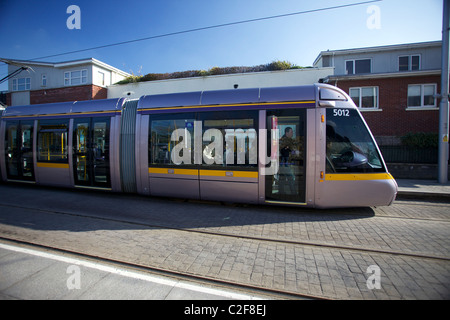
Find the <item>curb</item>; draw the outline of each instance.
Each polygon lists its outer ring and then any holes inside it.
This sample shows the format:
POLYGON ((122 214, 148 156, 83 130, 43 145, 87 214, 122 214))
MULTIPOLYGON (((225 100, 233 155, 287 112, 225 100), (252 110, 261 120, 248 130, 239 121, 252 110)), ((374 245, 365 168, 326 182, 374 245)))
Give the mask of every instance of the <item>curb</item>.
POLYGON ((400 189, 397 193, 396 199, 417 199, 434 200, 449 201, 450 203, 450 194, 446 193, 425 192, 405 191, 400 191, 400 189))

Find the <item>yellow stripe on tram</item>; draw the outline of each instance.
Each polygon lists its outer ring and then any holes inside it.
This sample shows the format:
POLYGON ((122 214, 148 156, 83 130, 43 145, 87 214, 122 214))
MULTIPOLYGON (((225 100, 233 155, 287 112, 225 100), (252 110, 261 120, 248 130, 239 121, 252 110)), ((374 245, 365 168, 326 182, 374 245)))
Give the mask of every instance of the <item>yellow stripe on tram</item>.
POLYGON ((230 104, 205 105, 182 106, 169 107, 149 108, 145 108, 139 111, 152 111, 171 110, 192 109, 196 109, 219 108, 236 107, 257 106, 261 106, 263 107, 267 105, 283 105, 302 104, 306 104, 315 103, 315 99, 310 101, 300 101, 278 102, 271 102, 257 103, 259 102, 252 103, 230 104))
POLYGON ((184 169, 166 168, 149 168, 148 170, 149 174, 166 174, 185 175, 193 175, 198 176, 198 170, 194 169, 184 169))
POLYGON ((258 172, 254 171, 238 171, 216 170, 207 170, 187 169, 165 168, 157 168, 151 167, 147 170, 149 174, 163 174, 172 175, 170 174, 179 175, 184 175, 201 176, 208 177, 206 176, 219 177, 226 177, 247 178, 251 178, 258 179, 258 172))
POLYGON ((37 165, 37 167, 42 168, 54 168, 67 169, 69 168, 69 164, 67 163, 54 163, 42 162, 38 162, 37 165))
POLYGON ((32 114, 3 116, 2 118, 5 119, 9 119, 30 118, 36 118, 55 117, 60 117, 69 118, 75 115, 78 116, 85 116, 103 114, 109 114, 113 113, 115 114, 119 114, 122 112, 119 110, 104 110, 102 111, 97 111, 75 112, 62 113, 40 114, 32 114))
POLYGON ((361 174, 326 174, 325 176, 325 180, 328 181, 348 181, 367 180, 387 180, 394 179, 392 175, 389 173, 379 173, 367 174, 363 173, 361 174))
POLYGON ((236 171, 216 170, 200 170, 200 176, 205 176, 226 177, 230 177, 249 178, 258 178, 258 172, 252 171, 236 171))

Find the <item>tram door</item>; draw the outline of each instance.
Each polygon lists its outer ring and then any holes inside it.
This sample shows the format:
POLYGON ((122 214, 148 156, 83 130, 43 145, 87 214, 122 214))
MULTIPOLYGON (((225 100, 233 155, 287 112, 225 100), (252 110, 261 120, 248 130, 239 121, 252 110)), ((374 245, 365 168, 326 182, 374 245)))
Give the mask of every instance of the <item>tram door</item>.
POLYGON ((30 120, 31 121, 8 121, 6 126, 5 143, 5 158, 7 174, 8 179, 34 181, 33 147, 33 129, 34 121, 30 120))
POLYGON ((265 194, 267 202, 276 202, 305 203, 305 161, 306 139, 305 135, 306 129, 306 109, 297 109, 295 110, 281 110, 267 111, 267 128, 268 135, 267 139, 268 143, 267 150, 271 150, 271 158, 278 157, 278 170, 265 177, 265 194), (278 135, 273 135, 273 130, 278 129, 278 135))
POLYGON ((109 142, 110 118, 102 118, 93 117, 91 118, 82 118, 74 120, 73 149, 73 160, 75 185, 81 186, 107 188, 111 187, 110 171, 109 142))

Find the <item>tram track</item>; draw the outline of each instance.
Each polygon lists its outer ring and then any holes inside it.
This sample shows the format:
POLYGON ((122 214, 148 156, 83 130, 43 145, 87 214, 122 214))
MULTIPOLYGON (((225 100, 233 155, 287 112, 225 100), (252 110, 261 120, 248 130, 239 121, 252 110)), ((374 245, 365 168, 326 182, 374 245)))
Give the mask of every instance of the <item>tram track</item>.
MULTIPOLYGON (((348 241, 343 238, 335 238, 338 243, 326 243, 328 238, 319 239, 319 234, 310 233, 330 226, 334 232, 343 232, 353 236, 361 232, 372 223, 389 227, 395 220, 384 220, 386 216, 358 214, 358 210, 337 210, 333 218, 332 211, 305 211, 304 215, 276 209, 252 215, 256 208, 237 208, 238 214, 246 214, 248 218, 233 220, 235 210, 222 206, 224 214, 210 216, 208 206, 197 213, 200 218, 190 223, 185 220, 176 220, 185 216, 177 212, 172 216, 157 215, 152 216, 143 211, 125 216, 120 210, 102 212, 90 209, 85 205, 75 208, 28 203, 4 203, 0 203, 0 241, 52 251, 135 270, 223 287, 244 292, 254 292, 272 299, 334 299, 342 297, 355 297, 355 286, 365 285, 364 271, 368 264, 379 264, 387 273, 383 275, 383 284, 395 280, 398 276, 391 276, 398 268, 391 269, 390 264, 398 266, 411 263, 415 266, 427 266, 431 270, 445 266, 450 259, 442 249, 427 251, 426 247, 418 247, 409 253, 406 246, 392 246, 394 250, 384 249, 395 241, 394 228, 371 247, 372 242, 348 241), (303 231, 295 238, 283 232, 283 224, 303 231), (246 272, 242 276, 229 270, 241 270, 246 272), (220 272, 213 268, 214 263, 220 263, 220 272), (328 272, 336 277, 336 283, 329 278, 328 272), (79 231, 85 235, 78 243, 79 231), (278 248, 282 255, 278 261, 278 248), (104 242, 111 237, 112 243, 104 242), (307 229, 298 229, 300 224, 307 229), (265 256, 270 251, 270 258, 265 256), (267 263, 270 271, 266 272, 267 263)), ((424 230, 427 234, 435 225, 450 222, 397 216, 402 211, 388 210, 382 214, 395 214, 387 218, 398 220, 398 228, 408 227, 404 235, 422 224, 432 223, 424 230)), ((440 235, 441 246, 444 245, 444 233, 440 235)), ((203 208, 192 203, 192 210, 203 208)), ((383 296, 389 296, 392 292, 386 291, 383 296)), ((425 236, 419 241, 427 241, 425 236)))
MULTIPOLYGON (((362 247, 362 246, 336 244, 323 242, 300 240, 291 240, 287 239, 247 235, 214 231, 191 228, 179 227, 162 224, 147 223, 123 219, 119 219, 108 217, 103 217, 62 211, 28 207, 24 206, 5 204, 0 203, 0 207, 8 207, 20 209, 32 210, 52 214, 57 214, 83 218, 87 218, 106 221, 110 222, 127 224, 140 227, 151 228, 165 229, 198 234, 243 239, 264 242, 269 242, 282 244, 297 245, 323 248, 340 250, 344 250, 367 253, 390 255, 446 261, 450 261, 450 257, 443 256, 400 251, 375 248, 362 247)), ((379 218, 387 218, 411 220, 424 220, 422 219, 416 219, 409 217, 402 217, 392 216, 388 217, 382 216, 379 218)), ((441 222, 450 223, 450 221, 444 220, 437 220, 441 222)), ((431 221, 436 222, 436 220, 431 220, 426 219, 426 221, 431 221)))
POLYGON ((188 281, 236 291, 263 297, 268 299, 299 300, 297 299, 314 300, 334 300, 330 298, 303 293, 293 292, 285 290, 279 290, 271 288, 265 288, 247 284, 205 276, 171 270, 164 268, 134 263, 116 259, 103 257, 76 251, 36 243, 28 241, 19 240, 0 236, 0 242, 7 244, 44 251, 56 253, 61 255, 65 255, 89 261, 113 266, 119 268, 172 278, 172 279, 188 281))

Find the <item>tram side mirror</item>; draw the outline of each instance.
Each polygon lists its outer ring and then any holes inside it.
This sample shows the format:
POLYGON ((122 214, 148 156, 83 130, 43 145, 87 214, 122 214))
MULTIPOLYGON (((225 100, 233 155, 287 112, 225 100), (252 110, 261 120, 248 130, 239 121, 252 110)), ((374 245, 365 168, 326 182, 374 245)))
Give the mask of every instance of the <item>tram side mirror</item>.
POLYGON ((320 88, 319 95, 319 100, 328 100, 341 101, 345 101, 347 100, 343 93, 339 91, 332 88, 320 88))
POLYGON ((335 101, 328 101, 320 100, 319 102, 319 106, 322 107, 335 107, 335 101))
POLYGON ((339 158, 334 158, 333 160, 333 164, 337 167, 343 168, 344 167, 348 168, 351 167, 357 167, 368 163, 368 160, 366 156, 362 154, 352 151, 348 151, 344 152, 339 158))

